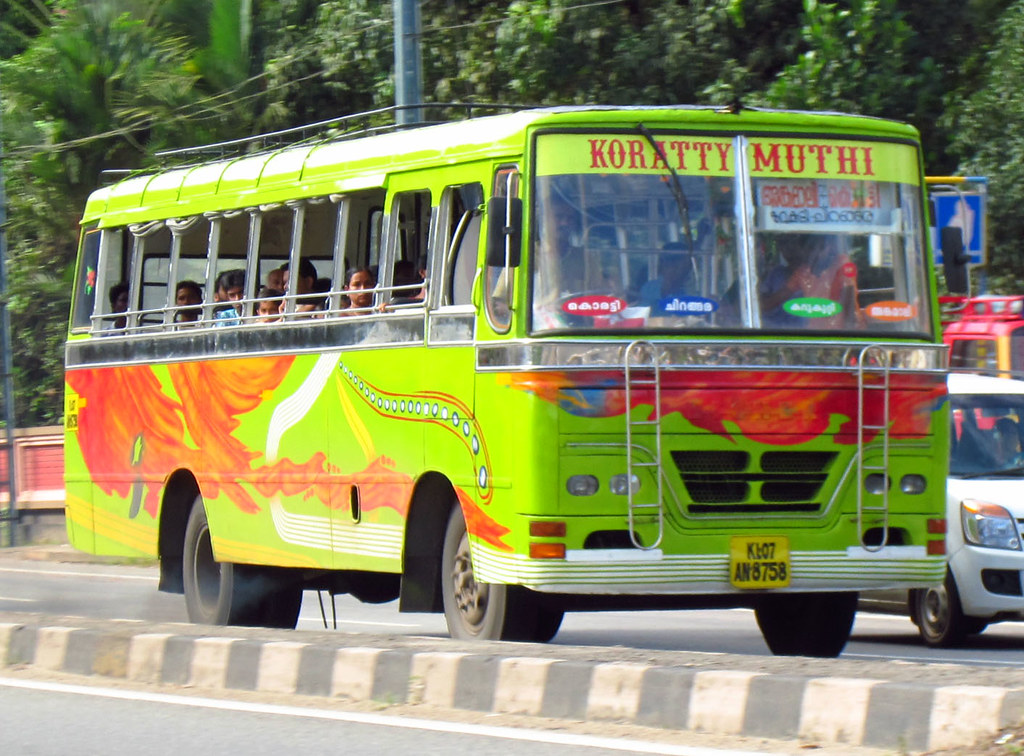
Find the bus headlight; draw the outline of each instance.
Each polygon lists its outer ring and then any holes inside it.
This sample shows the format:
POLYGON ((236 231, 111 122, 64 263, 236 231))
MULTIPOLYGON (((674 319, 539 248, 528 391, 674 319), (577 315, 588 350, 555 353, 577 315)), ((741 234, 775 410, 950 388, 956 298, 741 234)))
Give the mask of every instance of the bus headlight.
POLYGON ((592 475, 573 475, 567 480, 566 487, 568 492, 574 496, 588 496, 593 495, 598 491, 599 485, 597 477, 592 475))
POLYGON ((984 547, 1015 550, 1021 550, 1019 533, 1016 522, 1007 510, 1001 506, 969 499, 961 502, 961 515, 965 539, 970 543, 984 547))
POLYGON ((924 476, 917 474, 909 474, 902 477, 900 483, 900 489, 905 494, 915 495, 924 493, 927 488, 927 481, 924 476))
POLYGON ((612 493, 618 495, 626 495, 629 493, 630 479, 631 479, 632 492, 636 493, 640 488, 641 483, 639 477, 635 475, 622 474, 618 474, 611 477, 609 481, 609 488, 612 493))

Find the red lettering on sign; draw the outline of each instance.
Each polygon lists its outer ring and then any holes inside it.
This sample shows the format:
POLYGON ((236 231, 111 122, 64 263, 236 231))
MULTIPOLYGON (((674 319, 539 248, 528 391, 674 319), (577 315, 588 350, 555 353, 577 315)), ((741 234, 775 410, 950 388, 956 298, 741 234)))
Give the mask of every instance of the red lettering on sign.
POLYGON ((608 166, 605 156, 604 151, 607 140, 603 139, 588 139, 591 150, 591 168, 607 168, 608 166))
POLYGON ((728 167, 728 158, 730 153, 731 145, 730 143, 717 143, 716 146, 719 154, 720 162, 719 170, 723 172, 727 171, 728 167))
POLYGON ((833 148, 828 145, 809 145, 808 150, 812 155, 816 155, 817 159, 817 174, 827 174, 826 157, 831 154, 833 148))
POLYGON ((630 169, 646 169, 645 149, 647 145, 646 141, 638 140, 629 140, 629 147, 630 169))
POLYGON ((805 168, 805 162, 804 145, 786 144, 786 159, 789 172, 800 174, 804 172, 805 168))
POLYGON ((608 158, 613 168, 620 169, 624 167, 626 158, 626 151, 620 139, 612 139, 608 146, 608 158))
POLYGON ((772 144, 767 155, 764 152, 764 146, 761 144, 753 144, 754 151, 752 171, 756 173, 764 171, 775 173, 780 172, 779 158, 779 146, 776 144, 772 144))
POLYGON ((671 141, 668 146, 675 152, 677 160, 677 170, 687 170, 685 160, 685 150, 689 147, 689 142, 681 141, 671 141))

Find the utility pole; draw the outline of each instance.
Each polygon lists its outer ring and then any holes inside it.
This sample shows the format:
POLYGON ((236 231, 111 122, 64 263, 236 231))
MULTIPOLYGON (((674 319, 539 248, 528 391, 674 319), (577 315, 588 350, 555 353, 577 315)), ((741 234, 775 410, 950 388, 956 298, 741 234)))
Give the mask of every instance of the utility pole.
POLYGON ((413 124, 423 120, 420 108, 409 106, 418 105, 422 102, 422 70, 420 44, 421 30, 421 17, 419 0, 393 0, 395 67, 395 102, 397 109, 397 122, 401 125, 413 124))
POLYGON ((18 520, 14 438, 15 425, 13 403, 13 373, 11 347, 7 271, 7 239, 6 235, 7 219, 5 187, 3 168, 4 155, 2 137, 2 104, 0 104, 0 352, 2 352, 2 366, 0 370, 3 387, 4 420, 6 429, 6 442, 7 484, 9 495, 7 511, 0 513, 0 523, 7 526, 0 529, 0 534, 6 528, 8 546, 14 546, 16 542, 16 532, 18 520))

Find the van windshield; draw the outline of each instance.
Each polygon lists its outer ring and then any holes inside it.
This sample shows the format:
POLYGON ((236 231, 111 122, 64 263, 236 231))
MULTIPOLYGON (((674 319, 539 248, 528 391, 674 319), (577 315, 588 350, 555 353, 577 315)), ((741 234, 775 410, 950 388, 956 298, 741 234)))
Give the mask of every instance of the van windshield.
POLYGON ((996 475, 1024 477, 1024 458, 1021 434, 1024 424, 1024 395, 950 395, 952 414, 950 475, 956 477, 978 477, 984 475, 996 475))

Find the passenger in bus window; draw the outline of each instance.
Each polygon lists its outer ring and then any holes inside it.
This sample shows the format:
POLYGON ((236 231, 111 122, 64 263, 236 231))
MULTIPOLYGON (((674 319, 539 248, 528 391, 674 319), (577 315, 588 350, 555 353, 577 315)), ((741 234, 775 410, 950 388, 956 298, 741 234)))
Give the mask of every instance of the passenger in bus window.
MULTIPOLYGON (((128 310, 129 298, 129 289, 126 283, 121 282, 111 287, 109 291, 109 298, 112 314, 123 313, 128 310)), ((127 318, 123 316, 115 318, 104 326, 105 329, 112 330, 125 329, 127 322, 127 318)))
POLYGON ((259 317, 259 322, 266 323, 272 323, 280 320, 284 304, 284 291, 264 286, 259 290, 258 295, 257 313, 259 317))
POLYGON ((340 314, 349 315, 365 314, 369 312, 373 305, 373 290, 376 285, 376 278, 371 269, 366 267, 356 269, 350 272, 346 288, 350 302, 348 307, 340 314))
POLYGON ((287 263, 271 270, 267 275, 266 286, 273 289, 283 292, 287 290, 287 280, 285 276, 285 272, 287 268, 287 263))
MULTIPOLYGON (((318 277, 315 266, 309 259, 303 258, 299 265, 299 273, 296 283, 296 296, 315 294, 318 277)), ((315 312, 323 309, 324 298, 320 296, 305 296, 296 299, 295 313, 306 313, 315 312)), ((287 291, 287 287, 290 279, 289 267, 286 263, 283 267, 283 291, 287 291)))
MULTIPOLYGON (((201 304, 203 299, 201 286, 196 282, 191 280, 183 280, 176 285, 175 305, 180 308, 201 304)), ((196 308, 180 309, 176 311, 174 319, 176 323, 192 323, 198 321, 201 315, 201 309, 196 308)))
POLYGON ((417 269, 416 263, 410 260, 402 260, 396 262, 393 273, 394 277, 391 303, 396 305, 401 304, 416 304, 422 302, 424 298, 423 276, 417 269))
POLYGON ((642 305, 651 307, 651 315, 664 314, 663 304, 665 299, 695 294, 693 257, 686 250, 684 242, 669 242, 662 247, 666 253, 658 257, 658 276, 649 280, 641 287, 639 295, 642 305))
MULTIPOLYGON (((241 269, 231 269, 221 273, 218 277, 216 283, 215 302, 238 302, 244 298, 245 271, 241 269)), ((239 305, 231 305, 218 308, 214 316, 216 326, 227 326, 236 325, 241 322, 241 311, 239 305)))

